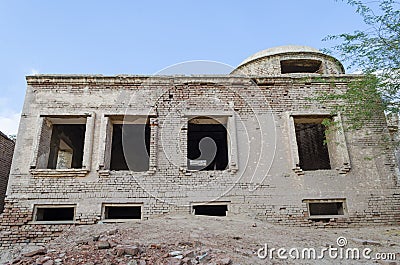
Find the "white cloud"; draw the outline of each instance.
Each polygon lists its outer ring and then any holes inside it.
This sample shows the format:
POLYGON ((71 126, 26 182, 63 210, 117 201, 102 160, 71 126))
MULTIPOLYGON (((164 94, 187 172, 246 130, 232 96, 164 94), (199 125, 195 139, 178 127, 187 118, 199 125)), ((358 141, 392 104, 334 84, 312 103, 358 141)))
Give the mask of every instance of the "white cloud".
POLYGON ((17 134, 20 118, 20 113, 8 113, 6 114, 0 114, 0 132, 1 130, 4 134, 9 135, 17 134))
POLYGON ((39 74, 39 70, 35 69, 31 69, 29 73, 29 75, 35 75, 39 74))
POLYGON ((356 70, 350 73, 351 74, 360 74, 358 75, 363 74, 363 71, 361 70, 356 70))

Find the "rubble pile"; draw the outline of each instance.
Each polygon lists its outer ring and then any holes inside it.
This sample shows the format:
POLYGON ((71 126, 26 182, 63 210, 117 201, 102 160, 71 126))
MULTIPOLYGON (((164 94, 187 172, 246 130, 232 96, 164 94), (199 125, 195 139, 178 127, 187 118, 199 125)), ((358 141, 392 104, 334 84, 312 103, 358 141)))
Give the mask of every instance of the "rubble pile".
POLYGON ((19 257, 7 264, 16 264, 59 265, 63 264, 74 265, 82 264, 91 265, 99 264, 118 265, 141 265, 158 264, 181 265, 204 264, 227 265, 232 264, 232 260, 222 250, 206 248, 200 241, 184 242, 177 242, 173 244, 141 244, 137 242, 127 242, 126 237, 119 230, 115 229, 99 235, 84 239, 80 239, 73 243, 70 241, 68 245, 54 244, 47 247, 34 247, 29 249, 22 253, 19 257))

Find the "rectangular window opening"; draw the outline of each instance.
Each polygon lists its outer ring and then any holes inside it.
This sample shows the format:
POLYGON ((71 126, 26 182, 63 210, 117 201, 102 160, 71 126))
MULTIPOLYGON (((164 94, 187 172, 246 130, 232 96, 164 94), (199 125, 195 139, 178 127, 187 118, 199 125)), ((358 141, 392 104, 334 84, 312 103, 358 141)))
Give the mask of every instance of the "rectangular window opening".
POLYGON ((226 124, 221 123, 215 119, 209 118, 204 118, 200 117, 191 119, 188 124, 187 141, 187 146, 188 170, 225 170, 228 165, 228 144, 226 124))
POLYGON ((226 204, 224 205, 195 205, 193 206, 194 214, 195 215, 218 216, 225 216, 227 215, 228 207, 226 204))
POLYGON ((284 60, 280 61, 281 68, 281 72, 282 74, 293 73, 322 73, 321 68, 321 64, 323 63, 319 60, 305 59, 290 59, 288 60, 284 60))
POLYGON ((36 212, 35 221, 74 221, 75 209, 76 208, 72 206, 70 207, 38 207, 36 208, 36 212))
POLYGON ((344 207, 344 203, 342 202, 309 202, 308 204, 309 212, 309 216, 312 218, 317 218, 321 219, 326 218, 330 218, 333 216, 342 216, 345 214, 344 207))
POLYGON ((326 142, 326 137, 325 135, 326 129, 322 122, 326 117, 294 117, 297 146, 298 148, 299 161, 299 165, 302 170, 310 170, 331 169, 331 165, 330 160, 328 146, 326 142))
POLYGON ((83 155, 86 126, 85 124, 53 124, 51 133, 49 154, 47 166, 48 169, 61 169, 82 168, 83 155))
POLYGON ((142 124, 113 124, 110 170, 127 170, 139 172, 149 170, 150 144, 150 127, 149 122, 142 124))
POLYGON ((104 206, 104 219, 141 219, 141 206, 106 206, 108 205, 104 206))

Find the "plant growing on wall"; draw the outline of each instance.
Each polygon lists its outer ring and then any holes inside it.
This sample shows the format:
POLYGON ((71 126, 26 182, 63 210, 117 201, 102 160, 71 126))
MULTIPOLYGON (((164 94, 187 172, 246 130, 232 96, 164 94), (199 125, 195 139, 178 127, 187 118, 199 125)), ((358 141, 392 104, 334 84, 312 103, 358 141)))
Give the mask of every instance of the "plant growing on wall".
POLYGON ((345 33, 327 36, 324 40, 328 41, 331 40, 339 41, 341 43, 325 51, 339 57, 344 61, 348 62, 350 68, 360 70, 363 75, 355 81, 350 83, 347 91, 343 93, 334 93, 319 95, 316 99, 324 101, 335 101, 334 111, 339 111, 346 114, 347 120, 349 127, 355 129, 360 128, 367 123, 373 122, 374 118, 384 113, 389 116, 398 115, 400 108, 400 84, 399 79, 400 63, 400 3, 393 0, 386 0, 374 1, 366 3, 362 1, 352 0, 347 0, 348 4, 355 7, 358 14, 361 15, 367 27, 363 30, 357 30, 351 33, 345 33))

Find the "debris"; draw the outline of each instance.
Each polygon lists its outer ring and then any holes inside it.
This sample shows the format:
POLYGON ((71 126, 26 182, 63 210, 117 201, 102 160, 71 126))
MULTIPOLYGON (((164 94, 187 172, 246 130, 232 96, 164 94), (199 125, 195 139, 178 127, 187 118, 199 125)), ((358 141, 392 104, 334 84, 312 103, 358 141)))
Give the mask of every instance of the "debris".
POLYGON ((383 245, 379 242, 370 240, 365 240, 356 238, 352 238, 353 241, 359 243, 361 243, 363 245, 369 245, 380 246, 383 245))
POLYGON ((40 257, 36 259, 36 263, 38 264, 42 264, 51 259, 49 256, 42 256, 44 257, 40 257))
POLYGON ((97 248, 100 249, 109 249, 110 247, 110 245, 108 241, 99 241, 97 244, 97 248))
POLYGON ((47 261, 41 265, 53 265, 54 263, 54 261, 53 260, 49 260, 47 261))
POLYGON ((139 248, 135 246, 128 246, 130 247, 125 247, 124 250, 124 254, 125 254, 133 256, 137 255, 139 252, 139 248))
POLYGON ((217 261, 217 264, 220 265, 228 265, 232 264, 232 260, 231 259, 227 257, 228 258, 219 259, 221 260, 217 261))
POLYGON ((21 260, 21 258, 18 258, 14 260, 13 259, 12 264, 16 264, 20 262, 21 260))
POLYGON ((36 255, 42 255, 47 253, 47 249, 41 247, 41 248, 34 250, 33 250, 23 253, 23 256, 28 257, 32 257, 36 255))
POLYGON ((172 258, 174 257, 170 257, 165 260, 168 262, 163 264, 174 265, 182 265, 183 263, 183 261, 178 259, 172 258))
POLYGON ((206 256, 207 258, 208 253, 207 252, 202 255, 196 257, 196 259, 200 261, 204 259, 206 256))
POLYGON ((183 264, 192 265, 192 262, 190 258, 188 257, 184 257, 186 258, 182 259, 183 264))
POLYGON ((173 251, 169 253, 169 256, 174 257, 180 255, 182 255, 182 252, 180 251, 173 251))
POLYGON ((192 250, 188 250, 184 252, 181 254, 185 257, 193 258, 194 256, 194 251, 192 250))
POLYGON ((107 231, 107 234, 110 235, 116 235, 114 234, 118 233, 118 229, 115 229, 107 231))

